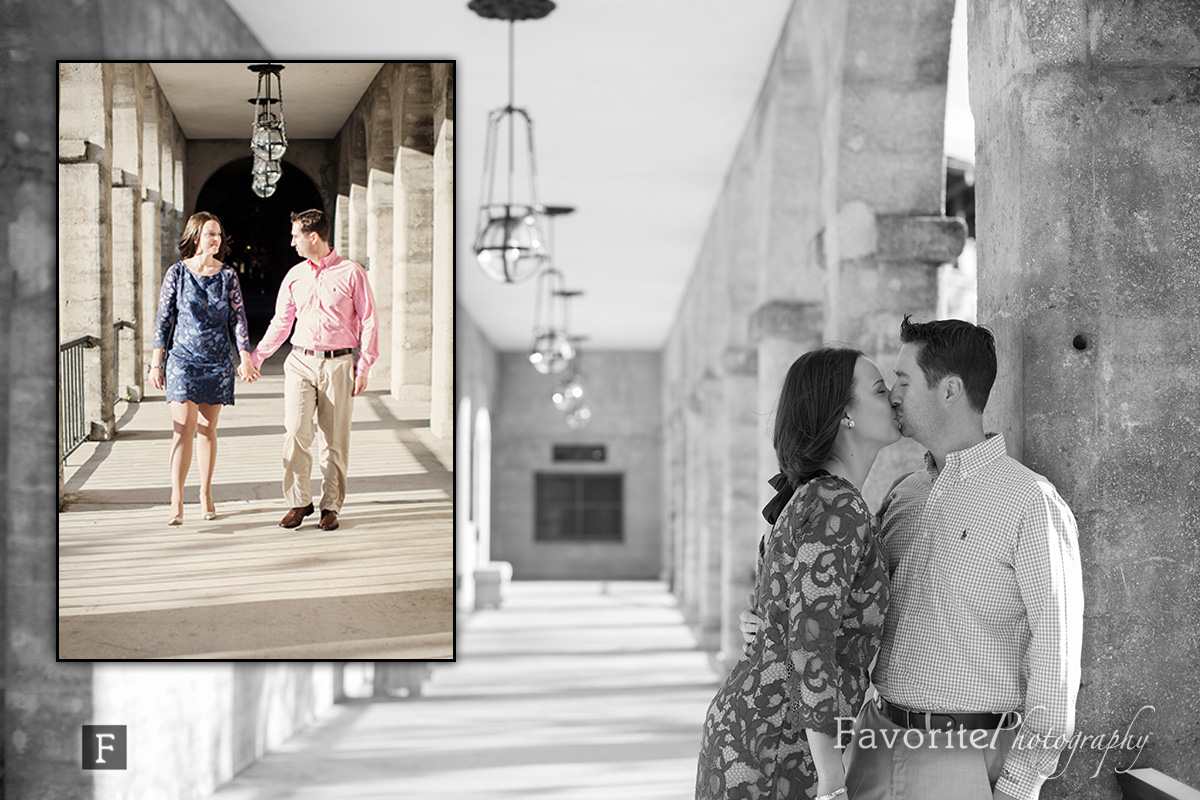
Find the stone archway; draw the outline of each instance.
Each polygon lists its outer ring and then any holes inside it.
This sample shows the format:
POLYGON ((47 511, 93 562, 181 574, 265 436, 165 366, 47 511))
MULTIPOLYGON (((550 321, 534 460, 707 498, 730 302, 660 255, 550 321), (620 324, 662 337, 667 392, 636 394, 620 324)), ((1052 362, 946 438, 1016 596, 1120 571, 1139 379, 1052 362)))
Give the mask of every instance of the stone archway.
POLYGON ((300 259, 290 245, 290 213, 311 208, 325 209, 325 203, 316 185, 303 170, 285 161, 276 192, 271 197, 261 198, 252 192, 250 181, 252 158, 248 156, 230 162, 216 170, 205 182, 198 195, 195 210, 210 211, 221 219, 229 235, 232 249, 228 261, 238 272, 244 294, 252 342, 264 333, 273 313, 277 290, 287 270, 300 259))

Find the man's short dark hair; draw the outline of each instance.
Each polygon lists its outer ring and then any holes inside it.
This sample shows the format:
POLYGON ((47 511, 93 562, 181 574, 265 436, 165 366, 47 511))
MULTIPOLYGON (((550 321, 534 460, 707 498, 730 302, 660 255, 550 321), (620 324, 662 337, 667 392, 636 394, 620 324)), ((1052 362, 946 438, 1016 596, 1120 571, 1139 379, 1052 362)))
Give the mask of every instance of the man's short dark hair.
POLYGON ((329 223, 323 211, 315 208, 300 212, 293 212, 289 215, 292 223, 300 223, 300 231, 306 234, 315 232, 322 241, 329 242, 329 223))
POLYGON ((962 380, 969 404, 973 410, 983 413, 997 372, 997 363, 994 338, 989 329, 965 321, 952 319, 917 323, 910 322, 910 315, 905 314, 901 324, 900 333, 902 343, 921 345, 916 355, 916 361, 925 376, 928 388, 933 388, 943 377, 956 374, 962 380))

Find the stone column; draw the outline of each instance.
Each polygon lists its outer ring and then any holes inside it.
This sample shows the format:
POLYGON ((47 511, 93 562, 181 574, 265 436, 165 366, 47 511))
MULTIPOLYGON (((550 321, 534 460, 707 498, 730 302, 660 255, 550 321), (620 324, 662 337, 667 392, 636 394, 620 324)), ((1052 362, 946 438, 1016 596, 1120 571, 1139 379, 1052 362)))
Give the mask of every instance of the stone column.
MULTIPOLYGON (((1076 732, 1095 735, 1116 731, 1150 736, 1137 766, 1152 765, 1190 786, 1200 786, 1200 759, 1196 759, 1196 622, 1200 617, 1200 359, 1200 273, 1195 266, 1200 240, 1200 117, 1196 72, 1200 51, 1186 31, 1200 29, 1200 7, 1187 3, 1130 4, 1113 0, 1057 4, 973 0, 970 9, 970 91, 976 119, 980 321, 996 332, 1000 372, 989 406, 988 428, 1005 432, 1011 452, 1054 483, 1077 515, 1086 605, 1076 732)), ((1114 750, 1095 779, 1099 754, 1080 749, 1060 779, 1046 783, 1043 798, 1121 796, 1111 770, 1130 766, 1134 753, 1114 750)))
POLYGON ((140 260, 140 219, 141 205, 136 175, 120 170, 113 173, 112 206, 113 248, 113 332, 115 353, 119 361, 115 369, 117 381, 115 388, 116 397, 134 402, 141 400, 143 373, 139 331, 141 277, 140 260))
POLYGON ((402 67, 402 78, 397 93, 397 150, 395 158, 395 183, 393 308, 396 322, 392 332, 394 360, 390 393, 397 399, 430 400, 431 385, 432 307, 434 165, 435 133, 430 65, 424 64, 407 64, 402 67))
POLYGON ((697 526, 695 533, 698 537, 699 552, 697 616, 694 628, 700 648, 715 652, 720 646, 724 601, 722 590, 724 523, 723 506, 728 448, 724 435, 723 421, 726 401, 723 381, 710 370, 705 372, 696 390, 699 408, 700 434, 697 438, 701 470, 697 478, 700 483, 701 501, 698 507, 697 526))
POLYGON ((757 353, 753 348, 729 348, 722 359, 722 387, 725 400, 720 421, 721 439, 725 444, 721 482, 723 491, 721 514, 722 519, 720 592, 721 604, 719 662, 728 670, 741 655, 743 642, 739 625, 739 614, 749 606, 748 596, 754 590, 757 561, 757 543, 766 528, 758 503, 757 470, 758 447, 761 440, 759 416, 756 412, 757 384, 757 353))
POLYGON ((362 265, 367 259, 367 221, 368 217, 367 188, 364 180, 364 184, 352 183, 350 187, 349 198, 349 246, 346 257, 362 265))
POLYGON ((820 345, 825 315, 823 303, 775 301, 756 308, 750 320, 750 340, 756 350, 757 374, 757 405, 760 411, 770 410, 768 433, 758 449, 757 493, 760 507, 774 495, 767 482, 778 472, 778 464, 772 445, 775 411, 780 391, 788 369, 799 355, 820 345))
POLYGON ((475 567, 478 562, 476 543, 476 521, 472 512, 476 466, 473 459, 474 437, 472 422, 473 409, 470 397, 459 400, 459 408, 456 423, 455 452, 455 484, 454 507, 456 605, 457 616, 462 617, 475 605, 475 567))
POLYGON ((392 173, 374 168, 369 171, 367 190, 367 225, 366 236, 368 273, 377 310, 379 358, 371 370, 371 380, 377 390, 390 385, 393 360, 392 336, 393 324, 393 198, 392 173))
POLYGON ((433 65, 436 144, 434 152, 433 205, 433 238, 432 330, 430 427, 434 435, 444 438, 453 435, 454 270, 454 66, 451 62, 433 65))
POLYGON ((60 340, 65 342, 84 336, 95 337, 100 346, 84 350, 84 408, 92 439, 110 439, 115 431, 113 363, 111 189, 111 125, 112 83, 111 64, 60 64, 59 233, 60 340))
MULTIPOLYGON (((139 299, 140 305, 138 332, 144 366, 149 365, 153 347, 160 289, 163 273, 161 201, 158 191, 143 187, 141 201, 139 243, 140 295, 139 299)), ((141 370, 140 382, 145 380, 145 369, 141 370)))
POLYGON ((338 193, 335 202, 335 213, 331 233, 336 251, 349 258, 350 246, 350 225, 349 221, 350 215, 350 201, 348 187, 344 193, 338 193))

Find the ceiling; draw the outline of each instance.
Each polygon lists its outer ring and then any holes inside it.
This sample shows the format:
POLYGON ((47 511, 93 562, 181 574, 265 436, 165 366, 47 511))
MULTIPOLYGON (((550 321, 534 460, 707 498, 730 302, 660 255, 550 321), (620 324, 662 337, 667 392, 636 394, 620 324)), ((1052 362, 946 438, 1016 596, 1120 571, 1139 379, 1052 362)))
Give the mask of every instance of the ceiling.
MULTIPOLYGON (((574 213, 556 219, 552 253, 570 288, 584 291, 571 307, 571 332, 586 336, 588 350, 659 349, 664 344, 736 148, 751 116, 792 0, 560 0, 548 18, 515 24, 515 105, 525 108, 534 120, 541 203, 576 207, 574 213)), ((463 0, 320 0, 226 0, 274 57, 285 63, 284 92, 288 131, 306 103, 295 78, 305 67, 287 59, 456 60, 456 296, 492 343, 501 350, 527 350, 533 337, 534 281, 514 286, 491 282, 476 265, 471 246, 479 201, 487 112, 508 103, 508 23, 476 16, 463 0)), ((352 108, 368 79, 347 64, 336 87, 324 64, 313 88, 326 94, 310 101, 328 112, 339 99, 352 108)), ((365 73, 379 65, 361 65, 365 73)))
MULTIPOLYGON (((192 139, 227 138, 248 138, 254 110, 250 101, 256 95, 258 76, 247 67, 253 62, 150 62, 151 67, 186 137, 192 139)), ((335 136, 381 67, 383 62, 347 63, 300 63, 286 62, 280 74, 287 134, 290 139, 330 139, 335 136)))

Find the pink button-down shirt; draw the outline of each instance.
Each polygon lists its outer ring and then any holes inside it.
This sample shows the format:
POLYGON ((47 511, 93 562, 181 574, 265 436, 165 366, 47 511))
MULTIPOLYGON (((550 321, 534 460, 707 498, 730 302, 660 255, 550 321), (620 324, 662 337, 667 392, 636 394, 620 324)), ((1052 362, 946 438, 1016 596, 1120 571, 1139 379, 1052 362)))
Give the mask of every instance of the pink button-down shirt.
POLYGON ((352 348, 361 344, 356 374, 366 377, 378 356, 378 337, 375 305, 366 270, 358 264, 340 256, 333 249, 318 263, 306 260, 292 267, 284 278, 279 291, 274 315, 268 329, 252 355, 252 362, 257 368, 285 342, 295 320, 295 330, 290 340, 293 345, 318 350, 352 348))

